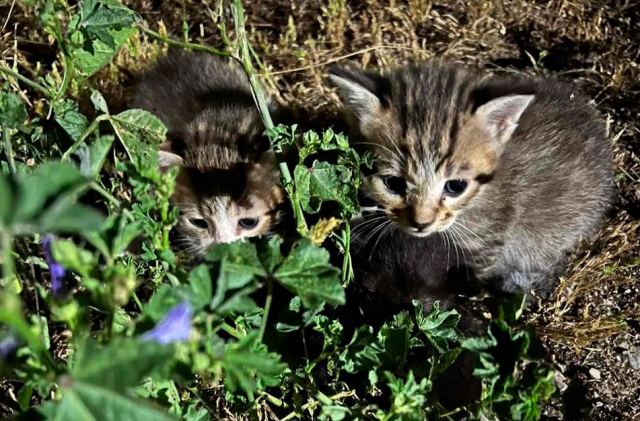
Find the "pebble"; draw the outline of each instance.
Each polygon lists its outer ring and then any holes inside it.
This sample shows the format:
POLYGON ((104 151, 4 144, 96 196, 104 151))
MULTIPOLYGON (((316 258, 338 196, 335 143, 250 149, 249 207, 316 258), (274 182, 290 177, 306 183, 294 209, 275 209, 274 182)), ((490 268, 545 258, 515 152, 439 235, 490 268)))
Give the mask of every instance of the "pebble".
POLYGON ((600 380, 601 376, 601 375, 600 371, 594 368, 590 368, 592 369, 589 369, 589 373, 592 378, 596 380, 600 380))
POLYGON ((640 370, 640 349, 636 348, 631 348, 627 353, 628 359, 630 364, 632 368, 636 370, 640 370))
POLYGON ((565 391, 568 387, 567 383, 566 382, 566 378, 561 372, 557 371, 556 371, 554 375, 554 382, 556 386, 561 393, 565 391))

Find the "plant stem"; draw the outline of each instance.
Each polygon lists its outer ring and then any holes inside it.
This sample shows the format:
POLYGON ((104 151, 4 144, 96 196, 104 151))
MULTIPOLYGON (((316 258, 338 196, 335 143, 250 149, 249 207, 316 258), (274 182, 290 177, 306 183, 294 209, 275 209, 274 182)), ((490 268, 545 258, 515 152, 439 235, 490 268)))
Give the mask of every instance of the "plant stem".
MULTIPOLYGON (((235 0, 232 9, 236 34, 236 52, 237 56, 232 56, 241 63, 245 71, 248 76, 253 96, 266 129, 267 134, 272 142, 276 135, 273 121, 271 117, 268 105, 261 83, 253 65, 251 52, 245 28, 245 18, 244 11, 241 0, 235 0)), ((285 162, 279 162, 279 168, 290 199, 296 221, 297 231, 304 236, 308 234, 308 228, 300 204, 295 195, 295 184, 288 167, 285 162)))
POLYGON ((67 151, 64 152, 60 160, 67 160, 72 153, 85 142, 86 138, 93 132, 95 131, 99 124, 101 122, 109 119, 110 116, 106 114, 103 114, 94 119, 92 123, 89 126, 67 151))
POLYGON ((271 118, 267 102, 259 79, 254 68, 245 27, 245 19, 243 6, 240 0, 235 0, 233 7, 234 26, 236 31, 236 38, 237 36, 236 47, 238 56, 233 58, 239 60, 248 76, 254 98, 267 132, 272 131, 275 127, 271 118))
POLYGON ((265 333, 273 297, 273 282, 269 277, 267 280, 267 296, 265 301, 264 312, 259 332, 259 338, 261 343, 265 333))
POLYGON ((350 253, 350 245, 351 241, 350 236, 350 224, 348 220, 345 223, 345 227, 343 231, 343 244, 344 252, 342 270, 342 276, 343 286, 347 286, 353 277, 353 268, 350 253))
POLYGON ((13 154, 12 145, 10 137, 9 129, 6 125, 2 125, 3 138, 4 150, 7 160, 11 174, 15 174, 16 170, 16 167, 13 154))
POLYGON ((48 89, 41 85, 35 82, 4 66, 0 66, 0 72, 4 73, 18 80, 34 90, 39 92, 45 96, 50 98, 50 93, 48 89))
POLYGON ((3 230, 0 232, 1 248, 2 246, 3 266, 2 265, 3 272, 3 278, 9 279, 13 277, 15 273, 15 267, 13 257, 13 251, 12 246, 13 242, 13 238, 11 234, 8 230, 3 230))
POLYGON ((220 50, 207 46, 189 42, 185 42, 177 41, 173 39, 163 35, 141 24, 137 25, 139 30, 151 37, 161 41, 171 46, 178 47, 191 50, 196 51, 206 52, 217 56, 221 56, 225 57, 230 56, 230 53, 225 51, 220 50))
POLYGON ((132 297, 139 310, 142 312, 143 310, 143 306, 140 300, 135 291, 132 293, 132 297))
MULTIPOLYGON (((59 89, 56 95, 56 100, 62 99, 67 90, 70 83, 73 77, 74 71, 74 66, 73 61, 68 58, 67 54, 63 50, 63 62, 64 68, 63 79, 59 89)), ((62 45, 61 41, 59 45, 62 45)))
POLYGON ((90 187, 101 195, 115 206, 119 208, 121 205, 121 201, 116 198, 104 188, 97 182, 93 181, 92 183, 91 181, 90 187))
POLYGON ((222 330, 226 332, 235 338, 238 339, 242 336, 240 332, 236 329, 231 326, 227 323, 223 322, 220 326, 222 330))
POLYGON ((278 398, 264 391, 260 390, 257 392, 262 396, 263 396, 270 402, 278 407, 282 408, 282 407, 286 408, 290 406, 285 402, 278 398))

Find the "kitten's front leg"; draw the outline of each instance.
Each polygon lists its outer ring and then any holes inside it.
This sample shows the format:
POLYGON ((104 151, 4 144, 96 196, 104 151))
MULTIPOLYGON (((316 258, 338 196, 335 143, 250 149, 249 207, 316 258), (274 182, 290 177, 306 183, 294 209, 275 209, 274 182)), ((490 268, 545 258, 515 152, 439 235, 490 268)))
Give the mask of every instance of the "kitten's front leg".
POLYGON ((524 293, 535 289, 535 286, 543 284, 548 277, 547 273, 534 272, 532 271, 526 272, 514 270, 505 273, 502 277, 499 289, 502 291, 510 293, 524 293))
POLYGON ((534 269, 524 270, 520 268, 507 266, 500 259, 493 256, 484 256, 482 262, 486 264, 479 265, 475 265, 474 274, 478 280, 486 285, 490 289, 503 293, 511 293, 520 294, 530 292, 534 290, 544 295, 550 292, 552 284, 552 280, 556 272, 553 270, 548 270, 534 269))

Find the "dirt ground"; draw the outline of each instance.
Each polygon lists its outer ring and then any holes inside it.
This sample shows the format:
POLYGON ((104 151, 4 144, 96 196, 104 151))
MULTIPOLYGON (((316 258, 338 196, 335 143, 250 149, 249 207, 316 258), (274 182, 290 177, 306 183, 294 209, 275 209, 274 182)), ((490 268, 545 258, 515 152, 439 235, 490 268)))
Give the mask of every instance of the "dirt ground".
MULTIPOLYGON (((271 92, 279 101, 299 108, 319 121, 333 121, 338 112, 337 99, 324 78, 329 64, 348 61, 370 68, 390 66, 432 57, 445 57, 501 72, 556 77, 571 81, 591 96, 608 121, 611 141, 615 152, 617 199, 600 234, 577 253, 551 299, 536 305, 526 316, 539 334, 558 372, 556 380, 562 396, 544 409, 548 419, 584 419, 601 420, 640 419, 640 2, 629 0, 600 1, 578 0, 527 1, 523 0, 472 0, 468 1, 390 0, 257 0, 245 2, 252 43, 264 66, 263 72, 271 92)), ((221 46, 216 25, 217 2, 129 0, 125 2, 155 27, 160 21, 171 35, 182 38, 183 18, 190 23, 189 35, 193 40, 221 46)), ((125 98, 120 83, 105 82, 104 89, 111 98, 125 98)), ((21 35, 27 37, 32 20, 19 21, 21 35)), ((35 53, 27 48, 21 52, 27 62, 35 53)), ((127 68, 122 72, 123 78, 136 68, 127 68)))

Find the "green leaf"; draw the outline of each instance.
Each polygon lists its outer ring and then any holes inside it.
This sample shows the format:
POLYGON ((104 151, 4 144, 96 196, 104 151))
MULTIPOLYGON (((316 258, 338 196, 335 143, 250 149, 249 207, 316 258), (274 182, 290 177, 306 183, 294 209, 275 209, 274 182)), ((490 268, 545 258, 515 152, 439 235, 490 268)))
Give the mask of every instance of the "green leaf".
POLYGON ((460 335, 456 329, 457 325, 460 320, 460 316, 455 309, 447 311, 440 310, 438 302, 434 303, 433 307, 428 315, 424 315, 422 304, 418 300, 413 301, 415 315, 417 326, 425 336, 431 345, 436 348, 439 352, 443 352, 449 349, 451 343, 456 342, 460 339, 460 335))
POLYGON ((354 202, 356 195, 356 189, 352 180, 353 174, 351 170, 342 165, 336 165, 325 162, 321 162, 315 161, 311 168, 301 165, 296 166, 294 173, 294 177, 297 197, 301 205, 306 212, 315 213, 319 211, 321 203, 325 201, 337 201, 346 212, 353 212, 357 207, 357 203, 354 202))
POLYGON ((12 129, 18 129, 22 127, 27 117, 27 112, 24 104, 18 95, 2 90, 0 93, 0 125, 12 129))
POLYGON ((0 196, 3 200, 0 200, 0 227, 1 227, 7 224, 13 203, 14 203, 13 194, 8 178, 0 171, 0 196))
POLYGON ((37 167, 33 173, 21 176, 19 182, 19 195, 15 210, 14 220, 20 221, 32 218, 44 207, 46 201, 51 197, 60 195, 65 191, 71 190, 78 187, 86 181, 77 168, 71 164, 62 162, 57 162, 53 161, 42 164, 37 167))
POLYGON ((73 37, 76 45, 81 46, 71 50, 74 64, 81 74, 86 78, 94 74, 108 64, 115 55, 120 47, 136 32, 136 28, 122 28, 122 29, 109 31, 112 42, 110 45, 99 39, 93 39, 87 34, 83 34, 76 32, 73 37), (83 48, 86 44, 91 46, 87 49, 83 48))
POLYGON ((339 271, 329 263, 329 254, 327 250, 313 245, 307 238, 297 242, 282 264, 274 274, 277 281, 301 298, 303 304, 309 308, 314 308, 325 302, 334 305, 345 304, 345 294, 339 279, 339 271))
POLYGON ((166 132, 166 128, 162 122, 152 114, 147 111, 139 109, 130 109, 111 117, 110 121, 118 137, 121 141, 132 161, 136 157, 150 150, 155 150, 157 146, 165 140, 166 132))
POLYGON ((189 302, 193 307, 195 311, 205 307, 210 303, 213 296, 212 283, 208 267, 204 265, 200 265, 191 271, 189 275, 189 285, 191 293, 189 302))
POLYGON ((391 392, 391 406, 389 410, 385 412, 379 410, 376 415, 378 419, 383 420, 421 421, 426 419, 423 407, 426 400, 426 396, 432 385, 428 378, 424 378, 418 383, 411 371, 407 377, 406 380, 398 377, 389 372, 386 372, 387 385, 391 392))
POLYGON ((79 111, 77 103, 68 99, 54 103, 55 121, 62 127, 73 140, 76 141, 80 138, 87 128, 88 124, 87 118, 82 114, 79 111))
POLYGON ((110 114, 109 113, 108 107, 106 101, 103 96, 100 92, 96 90, 92 90, 92 93, 90 98, 96 110, 106 114, 110 114))
POLYGON ((82 175, 89 179, 93 179, 97 177, 103 166, 108 153, 113 143, 114 139, 113 135, 99 136, 90 146, 83 145, 76 153, 80 160, 80 170, 82 175))
POLYGON ((63 398, 56 408, 53 420, 60 421, 177 421, 164 410, 140 399, 135 399, 98 385, 94 385, 76 381, 72 381, 72 387, 63 391, 63 398))
POLYGON ((80 19, 76 15, 68 27, 73 28, 68 37, 70 54, 76 67, 82 76, 89 77, 110 62, 118 50, 136 30, 134 24, 138 17, 131 11, 118 2, 110 1, 97 1, 91 0, 81 2, 80 19))
POLYGON ((514 295, 512 296, 501 300, 500 305, 498 309, 498 318, 502 320, 507 323, 512 324, 516 322, 521 316, 526 302, 526 295, 514 295))
MULTIPOLYGON (((131 222, 121 227, 118 233, 114 238, 113 243, 112 252, 113 256, 118 256, 126 252, 127 249, 133 240, 134 240, 143 233, 142 223, 139 221, 134 221, 136 222, 131 222)), ((125 222, 124 218, 121 222, 125 222)))
POLYGON ((41 232, 62 233, 81 233, 95 231, 101 228, 104 221, 104 217, 96 211, 81 205, 71 203, 73 198, 67 196, 57 201, 44 212, 40 217, 38 225, 41 232))
POLYGON ((137 395, 138 395, 144 398, 153 398, 155 401, 164 405, 168 404, 170 407, 170 412, 177 414, 181 413, 180 402, 181 404, 180 394, 173 380, 164 380, 147 378, 142 385, 136 389, 137 395))
POLYGON ((224 301, 227 291, 241 288, 247 285, 258 276, 265 277, 266 273, 257 255, 256 247, 248 242, 240 241, 229 244, 219 244, 214 247, 206 257, 206 261, 219 263, 218 270, 218 277, 216 283, 216 291, 211 303, 211 308, 216 309, 224 301))
POLYGON ((254 300, 249 296, 258 288, 250 286, 241 289, 229 296, 225 301, 215 308, 216 313, 220 315, 225 315, 231 313, 248 313, 255 310, 257 306, 254 300))
POLYGON ((101 348, 91 340, 87 339, 78 351, 72 370, 72 376, 74 380, 96 385, 120 392, 137 385, 154 370, 164 366, 170 361, 173 355, 173 348, 150 341, 143 341, 133 338, 119 338, 112 341, 105 347, 101 348))
POLYGON ((89 276, 89 274, 93 269, 97 263, 97 260, 93 254, 88 251, 81 248, 71 241, 67 240, 55 240, 52 245, 53 258, 64 267, 74 271, 85 276, 89 276))
POLYGON ((156 290, 149 300, 144 309, 144 315, 156 322, 162 319, 171 308, 185 299, 185 286, 177 287, 172 287, 165 284, 156 290))
POLYGON ((256 332, 244 337, 237 343, 227 345, 225 349, 223 358, 221 362, 225 375, 225 385, 230 392, 234 392, 240 389, 244 391, 251 400, 253 400, 254 393, 257 388, 276 385, 280 383, 279 377, 287 366, 280 361, 280 355, 268 352, 265 346, 258 341, 258 336, 256 332))
POLYGON ((184 416, 184 421, 210 421, 210 416, 206 409, 197 410, 194 404, 188 408, 187 412, 184 416))
POLYGON ((274 271, 276 267, 282 263, 283 257, 281 252, 282 238, 274 236, 266 242, 263 240, 258 243, 257 250, 258 258, 266 270, 270 273, 274 271))
POLYGON ((107 45, 114 50, 117 46, 113 38, 112 31, 132 26, 136 19, 135 15, 132 11, 121 5, 113 2, 85 2, 81 10, 81 17, 80 26, 95 37, 107 45))
POLYGON ((322 406, 321 413, 319 419, 322 420, 340 421, 346 419, 348 419, 347 416, 351 415, 351 411, 347 408, 343 406, 332 404, 326 404, 322 406))

